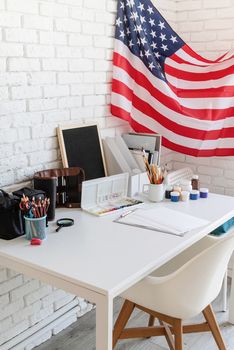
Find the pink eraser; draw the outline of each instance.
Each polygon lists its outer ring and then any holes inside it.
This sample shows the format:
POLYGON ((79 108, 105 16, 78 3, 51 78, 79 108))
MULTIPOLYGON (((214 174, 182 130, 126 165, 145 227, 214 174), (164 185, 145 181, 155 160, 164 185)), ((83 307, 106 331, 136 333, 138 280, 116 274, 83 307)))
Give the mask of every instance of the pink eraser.
POLYGON ((32 238, 31 241, 31 245, 41 245, 42 244, 42 240, 38 238, 32 238))

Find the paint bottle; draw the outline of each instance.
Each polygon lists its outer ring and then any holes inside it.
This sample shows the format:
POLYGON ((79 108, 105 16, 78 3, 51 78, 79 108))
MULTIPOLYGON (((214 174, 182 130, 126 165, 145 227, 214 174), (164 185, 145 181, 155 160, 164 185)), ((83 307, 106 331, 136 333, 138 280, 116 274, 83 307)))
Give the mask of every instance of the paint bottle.
POLYGON ((167 199, 171 199, 171 192, 173 191, 173 187, 171 186, 167 186, 165 192, 165 198, 167 199))
POLYGON ((178 202, 180 198, 180 193, 177 191, 172 191, 171 194, 171 201, 174 202, 178 202))
POLYGON ((209 192, 208 188, 200 188, 200 198, 208 198, 208 192, 209 192))
POLYGON ((193 175, 192 178, 191 183, 193 191, 194 190, 199 190, 199 176, 197 175, 193 175))
POLYGON ((190 200, 197 200, 199 197, 199 191, 197 190, 192 190, 190 193, 190 200))

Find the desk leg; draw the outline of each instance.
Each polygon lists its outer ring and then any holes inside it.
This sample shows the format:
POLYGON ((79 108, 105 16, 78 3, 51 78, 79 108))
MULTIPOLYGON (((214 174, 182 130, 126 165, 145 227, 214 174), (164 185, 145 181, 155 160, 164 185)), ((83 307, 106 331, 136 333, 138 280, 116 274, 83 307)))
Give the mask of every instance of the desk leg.
POLYGON ((96 350, 112 350, 112 342, 113 320, 113 300, 107 296, 101 296, 101 294, 99 300, 97 300, 96 305, 96 350))
POLYGON ((229 307, 229 322, 233 324, 234 324, 234 262, 232 265, 231 288, 230 296, 229 307))

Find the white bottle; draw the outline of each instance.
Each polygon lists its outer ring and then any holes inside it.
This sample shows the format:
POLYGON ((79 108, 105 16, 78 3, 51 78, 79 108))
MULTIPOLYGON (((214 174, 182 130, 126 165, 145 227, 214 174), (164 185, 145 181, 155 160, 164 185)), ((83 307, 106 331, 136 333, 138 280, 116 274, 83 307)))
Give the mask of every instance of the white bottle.
POLYGON ((180 183, 180 184, 182 191, 186 191, 190 192, 192 189, 191 181, 189 180, 182 180, 180 183))

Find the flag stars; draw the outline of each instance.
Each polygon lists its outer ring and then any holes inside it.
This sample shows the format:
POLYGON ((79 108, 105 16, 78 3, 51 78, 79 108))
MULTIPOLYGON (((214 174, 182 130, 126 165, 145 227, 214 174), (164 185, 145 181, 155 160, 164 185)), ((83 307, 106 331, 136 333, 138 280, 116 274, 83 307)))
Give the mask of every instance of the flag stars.
POLYGON ((174 43, 179 41, 177 41, 177 37, 172 35, 171 34, 171 38, 168 40, 171 40, 173 43, 174 45, 174 43))
POLYGON ((165 40, 167 40, 166 35, 166 34, 161 33, 160 36, 160 40, 161 38, 162 42, 165 40))
POLYGON ((143 30, 141 25, 137 25, 136 27, 136 31, 140 33, 142 32, 140 31, 144 31, 143 30))
POLYGON ((131 12, 131 17, 130 18, 135 20, 136 21, 138 17, 139 17, 137 12, 133 12, 132 14, 131 12))
POLYGON ((140 51, 140 57, 143 58, 144 56, 143 51, 140 51))
POLYGON ((149 5, 147 10, 149 13, 150 14, 154 13, 152 6, 151 8, 149 5))
POLYGON ((126 29, 127 36, 128 35, 131 33, 131 32, 128 26, 126 29))
POLYGON ((155 38, 156 36, 156 32, 152 30, 151 29, 150 36, 151 34, 152 38, 155 38))
POLYGON ((125 4, 129 7, 133 7, 135 5, 135 1, 133 0, 127 0, 127 4, 125 4))
POLYGON ((161 29, 161 30, 165 28, 165 22, 162 22, 160 20, 158 25, 161 29))
POLYGON ((120 9, 124 9, 123 10, 125 9, 125 5, 124 2, 120 2, 120 9))
POLYGON ((123 23, 122 22, 120 18, 119 16, 116 20, 116 26, 121 27, 119 26, 123 23))
POLYGON ((119 37, 124 39, 125 35, 124 31, 120 30, 120 34, 119 37))
POLYGON ((165 51, 169 50, 167 46, 167 45, 162 44, 161 48, 165 51))
POLYGON ((147 42, 146 38, 144 37, 140 39, 142 45, 145 45, 147 42))
POLYGON ((144 8, 144 4, 140 3, 138 7, 140 10, 141 11, 146 10, 144 8))
POLYGON ((157 53, 156 51, 155 55, 158 60, 161 56, 158 51, 157 53))
POLYGON ((126 23, 128 21, 126 15, 124 15, 124 22, 126 23))
POLYGON ((152 69, 156 67, 154 65, 152 61, 149 65, 149 68, 152 70, 154 70, 152 69))
POLYGON ((148 59, 149 56, 151 56, 151 54, 149 50, 145 51, 145 55, 148 59))
POLYGON ((150 45, 153 49, 154 51, 157 47, 157 44, 154 42, 153 41, 151 45, 150 45))
POLYGON ((155 26, 155 20, 151 18, 150 17, 149 22, 151 26, 151 27, 155 26))
POLYGON ((145 17, 144 16, 140 16, 140 20, 142 24, 146 22, 145 17))
POLYGON ((131 39, 129 42, 129 46, 131 49, 134 45, 131 39))

